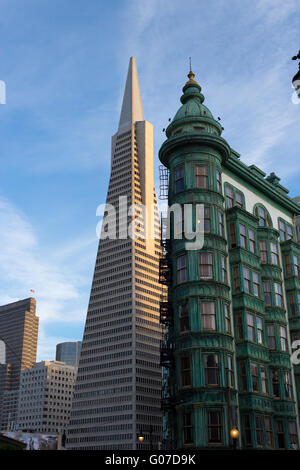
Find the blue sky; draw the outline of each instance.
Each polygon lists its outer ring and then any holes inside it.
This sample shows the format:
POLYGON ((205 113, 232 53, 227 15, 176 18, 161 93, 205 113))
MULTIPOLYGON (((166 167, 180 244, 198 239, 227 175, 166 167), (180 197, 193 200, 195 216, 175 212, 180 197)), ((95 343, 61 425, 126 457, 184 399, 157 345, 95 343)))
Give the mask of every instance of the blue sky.
POLYGON ((117 129, 129 58, 133 54, 137 62, 145 118, 154 124, 155 172, 157 182, 157 152, 164 139, 163 129, 179 107, 179 100, 188 70, 188 57, 192 56, 193 69, 206 97, 205 103, 216 116, 221 116, 225 130, 223 136, 247 164, 254 163, 268 173, 274 170, 281 178, 281 183, 289 188, 291 196, 300 195, 299 180, 300 173, 299 140, 300 106, 292 103, 291 79, 298 68, 291 58, 299 49, 300 14, 298 0, 210 0, 191 0, 187 2, 176 0, 127 0, 106 2, 99 0, 0 0, 0 79, 7 83, 7 104, 0 106, 0 304, 28 297, 30 289, 35 289, 40 320, 38 359, 54 359, 56 342, 82 337, 97 247, 96 226, 96 207, 105 201, 110 169, 110 139, 117 129))

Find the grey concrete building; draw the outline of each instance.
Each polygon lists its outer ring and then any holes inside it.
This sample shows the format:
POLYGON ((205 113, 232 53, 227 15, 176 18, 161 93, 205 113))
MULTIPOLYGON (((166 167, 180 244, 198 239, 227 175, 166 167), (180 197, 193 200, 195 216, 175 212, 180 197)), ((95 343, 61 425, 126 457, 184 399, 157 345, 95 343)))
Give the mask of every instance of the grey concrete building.
POLYGON ((58 361, 42 361, 37 363, 30 369, 21 371, 17 420, 17 430, 38 432, 45 433, 55 433, 62 434, 67 428, 70 416, 74 383, 75 383, 77 368, 58 361))

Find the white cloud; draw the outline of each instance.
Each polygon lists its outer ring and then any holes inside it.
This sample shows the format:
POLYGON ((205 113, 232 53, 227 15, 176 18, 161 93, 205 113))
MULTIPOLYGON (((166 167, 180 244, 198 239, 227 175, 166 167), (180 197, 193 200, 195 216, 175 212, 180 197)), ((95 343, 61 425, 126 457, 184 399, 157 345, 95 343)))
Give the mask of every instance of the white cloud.
POLYGON ((29 292, 30 288, 34 288, 38 292, 41 299, 48 298, 50 293, 55 294, 56 298, 66 300, 78 298, 78 293, 75 287, 69 279, 60 271, 58 267, 52 264, 50 255, 45 261, 40 258, 38 242, 33 229, 25 215, 18 211, 14 206, 4 199, 0 199, 0 225, 2 229, 0 232, 0 262, 2 274, 6 278, 7 284, 11 282, 9 290, 15 289, 16 285, 21 286, 29 292))
POLYGON ((277 23, 282 22, 290 15, 299 12, 299 2, 296 0, 258 0, 256 6, 256 10, 258 15, 263 17, 266 22, 273 25, 277 23))
POLYGON ((300 171, 294 140, 295 127, 299 124, 299 108, 291 103, 292 91, 290 87, 292 74, 289 70, 291 52, 290 48, 298 33, 292 20, 297 6, 297 1, 259 0, 255 2, 232 2, 230 7, 223 0, 215 0, 205 9, 200 1, 190 1, 188 9, 182 9, 182 2, 175 1, 171 4, 152 2, 141 16, 141 2, 132 1, 126 17, 127 32, 126 39, 119 52, 125 57, 134 53, 137 57, 137 64, 140 74, 141 88, 145 117, 154 124, 155 155, 165 138, 162 129, 168 126, 168 119, 180 106, 179 100, 188 64, 188 56, 192 55, 194 71, 206 97, 205 103, 216 116, 222 115, 222 123, 225 128, 223 136, 234 149, 241 153, 241 159, 248 164, 255 164, 268 172, 273 171, 286 178, 295 171, 300 171), (218 32, 213 38, 209 32, 214 30, 218 32), (287 30, 284 21, 290 22, 287 30), (228 21, 223 20, 230 13, 228 21))
MULTIPOLYGON (((39 328, 39 336, 38 341, 39 345, 37 357, 37 362, 44 360, 55 360, 56 350, 56 345, 59 343, 72 340, 68 337, 64 335, 60 335, 54 336, 47 335, 42 325, 39 328)), ((74 341, 78 340, 78 338, 74 338, 74 341)))
MULTIPOLYGON (((87 273, 84 269, 92 267, 95 255, 94 248, 97 242, 96 237, 81 237, 54 251, 44 250, 41 247, 34 230, 27 217, 12 204, 4 198, 0 198, 0 266, 1 274, 0 297, 0 305, 31 296, 30 289, 34 289, 37 302, 37 314, 40 319, 40 331, 44 332, 46 327, 50 324, 54 324, 59 332, 59 324, 82 325, 85 318, 88 299, 85 291, 87 284, 87 273), (77 263, 78 257, 82 262, 77 263)), ((39 342, 39 349, 48 349, 48 337, 43 333, 39 342)))

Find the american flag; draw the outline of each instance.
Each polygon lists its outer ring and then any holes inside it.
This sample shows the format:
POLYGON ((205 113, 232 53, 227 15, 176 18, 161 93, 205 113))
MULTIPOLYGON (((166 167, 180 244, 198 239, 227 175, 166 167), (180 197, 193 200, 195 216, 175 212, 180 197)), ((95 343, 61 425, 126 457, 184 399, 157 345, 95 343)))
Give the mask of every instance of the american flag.
POLYGON ((36 291, 32 289, 31 288, 30 293, 34 294, 35 292, 36 291))

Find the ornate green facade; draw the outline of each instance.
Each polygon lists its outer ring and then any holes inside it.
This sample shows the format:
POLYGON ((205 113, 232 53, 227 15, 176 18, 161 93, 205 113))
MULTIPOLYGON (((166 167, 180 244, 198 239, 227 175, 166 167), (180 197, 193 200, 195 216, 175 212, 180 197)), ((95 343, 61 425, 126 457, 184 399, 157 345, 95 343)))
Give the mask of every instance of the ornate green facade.
POLYGON ((229 448, 236 442, 230 436, 230 430, 237 428, 239 432, 238 446, 244 448, 289 449, 298 448, 299 428, 298 410, 300 382, 300 365, 293 365, 291 359, 291 342, 300 339, 300 246, 295 240, 293 219, 300 209, 287 195, 287 190, 279 184, 279 178, 272 174, 268 177, 254 165, 248 167, 239 160, 239 156, 221 136, 223 128, 203 103, 201 88, 190 71, 181 99, 182 105, 166 130, 167 139, 160 148, 159 157, 162 163, 169 171, 168 207, 178 204, 185 214, 187 203, 191 208, 191 230, 197 228, 197 205, 204 205, 204 246, 200 249, 188 249, 184 232, 185 225, 177 219, 173 210, 170 216, 170 240, 165 241, 166 259, 161 261, 161 281, 169 286, 168 301, 161 305, 161 318, 166 327, 166 338, 162 350, 162 363, 164 370, 163 406, 164 410, 164 448, 229 448))

